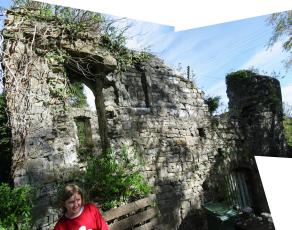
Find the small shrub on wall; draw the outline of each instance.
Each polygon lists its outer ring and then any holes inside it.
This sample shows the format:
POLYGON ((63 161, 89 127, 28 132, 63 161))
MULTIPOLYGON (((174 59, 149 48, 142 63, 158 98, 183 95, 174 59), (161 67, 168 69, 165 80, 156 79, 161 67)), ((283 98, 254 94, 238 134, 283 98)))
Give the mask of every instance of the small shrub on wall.
POLYGON ((220 96, 216 96, 212 97, 213 96, 209 96, 204 99, 205 103, 208 105, 209 110, 212 116, 214 114, 219 107, 220 105, 220 101, 221 97, 220 96))
POLYGON ((133 201, 146 196, 151 192, 151 188, 148 184, 139 170, 139 164, 133 162, 138 162, 137 157, 134 156, 130 157, 126 148, 123 148, 119 156, 112 150, 98 156, 92 156, 87 159, 87 168, 83 176, 84 189, 89 194, 90 198, 98 202, 102 209, 105 210, 116 207, 124 203, 132 202, 133 201))

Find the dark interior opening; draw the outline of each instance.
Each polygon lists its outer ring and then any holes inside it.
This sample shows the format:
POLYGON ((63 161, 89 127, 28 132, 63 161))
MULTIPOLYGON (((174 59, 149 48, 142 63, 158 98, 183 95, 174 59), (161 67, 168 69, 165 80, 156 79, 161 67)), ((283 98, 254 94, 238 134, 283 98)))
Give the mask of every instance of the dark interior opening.
POLYGON ((207 137, 206 136, 206 132, 204 128, 198 128, 199 136, 203 138, 207 137))
POLYGON ((86 117, 77 117, 74 119, 77 127, 77 133, 79 146, 78 144, 78 153, 80 157, 84 157, 92 153, 93 144, 92 137, 92 132, 90 122, 90 118, 86 117))

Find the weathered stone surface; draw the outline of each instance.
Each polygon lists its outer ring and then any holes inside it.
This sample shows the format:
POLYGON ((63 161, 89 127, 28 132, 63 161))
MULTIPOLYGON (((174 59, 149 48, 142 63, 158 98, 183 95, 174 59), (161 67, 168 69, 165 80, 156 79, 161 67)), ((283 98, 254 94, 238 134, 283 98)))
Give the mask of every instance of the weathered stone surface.
MULTIPOLYGON (((285 156, 285 145, 282 134, 281 111, 273 108, 281 99, 277 81, 258 76, 250 82, 240 82, 240 86, 228 87, 231 115, 219 118, 211 117, 204 101, 204 93, 195 87, 193 83, 176 74, 157 57, 153 57, 138 67, 132 67, 117 77, 113 72, 105 77, 112 84, 101 89, 105 99, 104 104, 110 145, 117 150, 124 144, 130 149, 138 148, 145 161, 144 173, 148 180, 154 187, 154 191, 157 195, 157 205, 161 214, 161 221, 160 229, 192 228, 203 229, 205 217, 202 213, 202 204, 207 201, 222 200, 226 195, 231 174, 244 167, 253 187, 250 195, 258 202, 253 204, 260 211, 266 211, 266 201, 256 198, 264 197, 253 156, 258 155, 267 155, 285 156), (267 89, 271 90, 277 100, 270 98, 273 103, 269 103, 267 89)), ((89 120, 92 136, 92 152, 98 154, 101 150, 101 138, 99 131, 97 115, 86 108, 82 109, 70 108, 67 98, 61 97, 69 81, 64 74, 65 68, 57 63, 52 63, 30 49, 30 44, 19 40, 16 45, 5 33, 6 39, 6 72, 5 87, 13 135, 13 168, 14 184, 19 185, 28 183, 42 188, 37 198, 39 202, 35 208, 38 228, 49 229, 57 219, 58 213, 53 207, 54 195, 58 181, 64 181, 72 171, 84 168, 79 160, 78 149, 79 143, 75 118, 85 118, 89 120), (29 65, 29 75, 22 69, 17 69, 19 62, 24 56, 34 64, 29 65), (56 66, 63 71, 52 71, 56 66)), ((116 64, 112 58, 93 49, 88 42, 77 41, 75 48, 69 44, 62 44, 76 56, 87 54, 92 51, 108 70, 113 69, 116 64)), ((30 32, 24 27, 23 31, 19 30, 13 36, 18 39, 30 32)), ((6 26, 6 31, 13 33, 12 28, 6 26)))

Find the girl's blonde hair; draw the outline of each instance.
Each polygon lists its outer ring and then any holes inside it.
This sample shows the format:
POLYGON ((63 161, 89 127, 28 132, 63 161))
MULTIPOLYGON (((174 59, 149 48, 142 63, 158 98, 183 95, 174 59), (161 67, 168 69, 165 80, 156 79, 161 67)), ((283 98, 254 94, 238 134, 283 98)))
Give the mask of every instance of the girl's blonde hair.
POLYGON ((81 189, 78 185, 74 184, 69 184, 67 185, 66 185, 60 195, 59 199, 61 208, 62 208, 64 213, 66 212, 66 208, 64 207, 65 201, 72 197, 75 194, 79 194, 81 196, 82 204, 83 206, 84 204, 84 197, 83 193, 81 189))

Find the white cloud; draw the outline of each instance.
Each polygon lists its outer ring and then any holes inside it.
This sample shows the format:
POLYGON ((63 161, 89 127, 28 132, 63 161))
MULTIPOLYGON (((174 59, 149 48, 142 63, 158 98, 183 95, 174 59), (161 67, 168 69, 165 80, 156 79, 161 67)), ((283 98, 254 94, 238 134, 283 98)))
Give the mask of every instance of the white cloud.
POLYGON ((85 85, 84 86, 84 92, 87 98, 87 102, 89 106, 92 111, 96 111, 95 100, 95 98, 91 90, 85 85))
POLYGON ((207 90, 206 91, 208 94, 213 95, 217 95, 221 94, 219 95, 225 94, 226 90, 226 86, 224 81, 220 81, 218 84, 214 85, 210 88, 207 90))
POLYGON ((149 21, 162 24, 176 26, 177 30, 187 29, 204 26, 212 24, 236 20, 244 18, 268 14, 275 12, 280 12, 291 8, 292 4, 291 1, 285 0, 264 0, 250 0, 240 1, 228 0, 214 1, 210 0, 200 1, 187 0, 173 1, 159 1, 155 0, 139 1, 128 0, 118 1, 114 0, 100 1, 85 0, 81 1, 73 0, 41 0, 41 1, 53 4, 62 4, 66 6, 76 7, 88 10, 119 16, 126 16, 130 18, 134 18, 140 20, 149 21))
POLYGON ((148 48, 154 44, 155 44, 155 41, 165 34, 169 32, 173 32, 174 31, 174 27, 167 26, 159 24, 149 23, 151 22, 140 21, 132 19, 126 18, 121 18, 110 15, 106 16, 110 19, 116 20, 115 21, 114 26, 115 26, 121 30, 125 30, 124 34, 127 38, 126 42, 126 46, 131 49, 138 50, 145 50, 143 49, 148 48))
POLYGON ((280 42, 275 43, 274 46, 267 50, 268 49, 263 49, 250 58, 240 69, 247 69, 253 67, 258 69, 261 70, 269 72, 275 71, 279 71, 279 66, 281 66, 281 62, 287 57, 287 53, 283 52, 282 43, 282 41, 278 41, 280 42))
POLYGON ((291 85, 283 86, 282 89, 282 101, 289 104, 290 105, 292 105, 292 83, 291 85))

